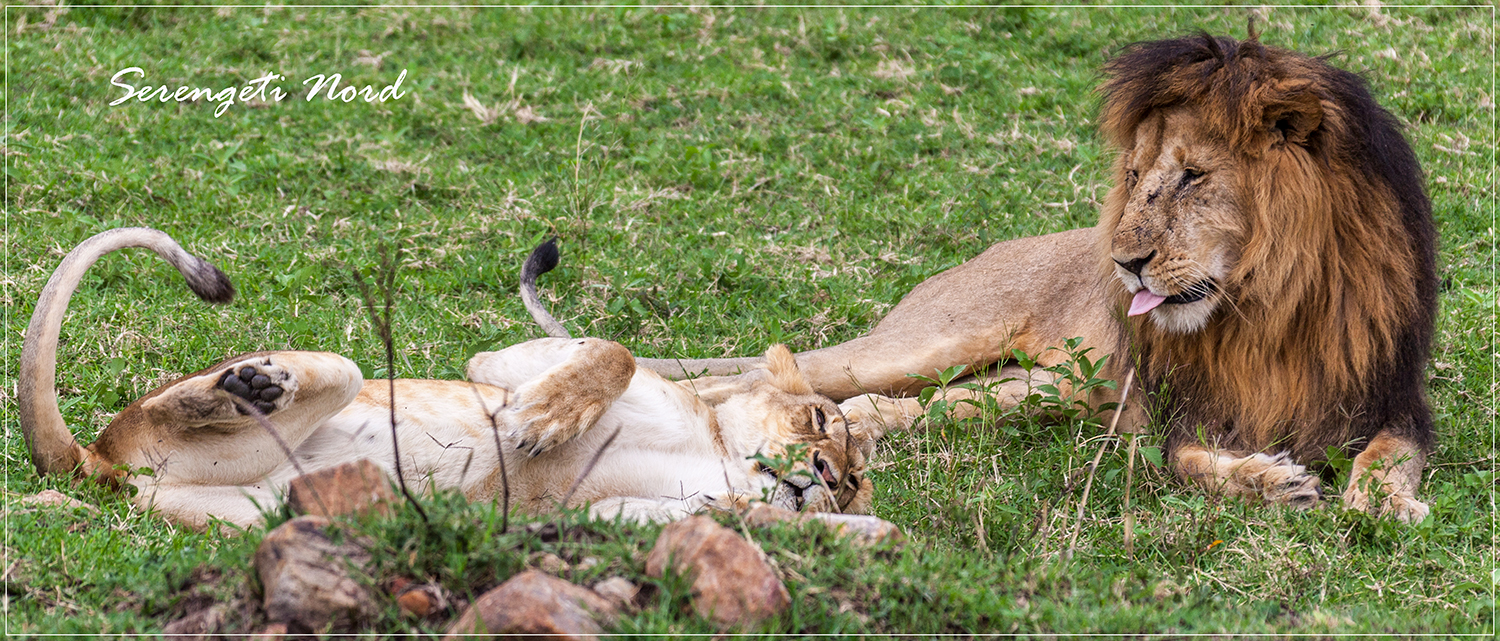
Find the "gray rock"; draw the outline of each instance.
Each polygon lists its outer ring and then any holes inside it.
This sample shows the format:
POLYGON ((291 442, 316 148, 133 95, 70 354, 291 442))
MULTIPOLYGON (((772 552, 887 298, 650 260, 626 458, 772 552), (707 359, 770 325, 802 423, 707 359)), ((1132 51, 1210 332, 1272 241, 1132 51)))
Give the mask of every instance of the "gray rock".
POLYGON ((288 503, 295 513, 322 516, 341 516, 373 510, 386 513, 395 499, 388 476, 379 466, 367 459, 362 459, 356 462, 343 464, 298 477, 289 484, 287 498, 288 503))
POLYGON ((603 633, 603 627, 612 623, 617 613, 614 606, 592 591, 536 570, 528 570, 517 575, 478 598, 447 630, 446 639, 453 639, 476 634, 501 635, 545 635, 549 638, 591 640, 603 633))
POLYGON ((640 586, 622 577, 614 576, 603 580, 595 584, 591 589, 620 610, 634 610, 634 600, 640 591, 640 586))
POLYGON ((895 524, 874 516, 827 513, 806 513, 793 511, 763 503, 755 503, 745 516, 745 522, 752 527, 764 527, 773 523, 819 521, 839 535, 844 536, 857 545, 899 544, 905 540, 904 533, 895 524))
POLYGON ((361 569, 370 561, 370 555, 362 545, 352 542, 334 543, 326 530, 330 520, 320 516, 302 516, 289 521, 267 534, 255 555, 255 566, 264 588, 263 607, 270 621, 299 625, 315 631, 347 629, 370 617, 375 611, 372 594, 350 574, 361 569))
POLYGON ((647 576, 661 577, 670 569, 692 580, 693 608, 699 615, 715 621, 725 628, 747 627, 783 611, 791 604, 788 592, 760 551, 735 533, 705 516, 693 516, 664 528, 646 562, 647 576))

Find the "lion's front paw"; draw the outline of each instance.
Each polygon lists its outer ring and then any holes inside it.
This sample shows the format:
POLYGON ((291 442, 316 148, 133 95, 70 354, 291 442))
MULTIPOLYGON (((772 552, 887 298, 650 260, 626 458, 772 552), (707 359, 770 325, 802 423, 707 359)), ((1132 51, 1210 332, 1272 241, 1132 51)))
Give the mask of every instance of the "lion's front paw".
POLYGON ((514 411, 513 424, 517 426, 510 434, 510 438, 516 445, 516 449, 534 457, 572 439, 594 424, 603 413, 605 406, 599 403, 563 403, 524 405, 514 411))
POLYGON ((1316 506, 1321 500, 1320 478, 1306 472, 1304 466, 1295 463, 1283 452, 1273 457, 1257 453, 1257 463, 1264 465, 1264 469, 1254 474, 1252 480, 1267 502, 1285 504, 1300 509, 1308 509, 1316 506))
POLYGON ((1428 505, 1412 497, 1399 494, 1389 495, 1378 501, 1374 501, 1370 493, 1359 487, 1351 486, 1344 492, 1343 501, 1346 509, 1361 511, 1380 516, 1390 516, 1403 523, 1414 524, 1423 521, 1430 512, 1428 505))
MULTIPOLYGON (((290 399, 286 393, 290 387, 291 377, 290 372, 273 364, 268 358, 257 362, 239 363, 223 373, 217 383, 218 387, 246 401, 264 414, 269 414, 285 406, 290 399)), ((242 407, 236 403, 236 408, 240 414, 248 414, 242 407)))

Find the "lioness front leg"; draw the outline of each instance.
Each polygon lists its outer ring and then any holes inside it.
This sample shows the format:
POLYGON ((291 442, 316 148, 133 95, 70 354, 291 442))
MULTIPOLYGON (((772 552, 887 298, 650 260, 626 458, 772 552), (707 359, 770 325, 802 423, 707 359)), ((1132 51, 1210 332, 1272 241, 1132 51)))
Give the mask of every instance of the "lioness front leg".
POLYGON ((518 449, 536 456, 579 435, 592 426, 627 389, 635 373, 634 359, 628 349, 611 341, 584 337, 580 339, 538 339, 497 352, 478 354, 470 361, 468 372, 470 380, 516 390, 506 421, 513 427, 510 437, 518 449))
POLYGON ((1425 519, 1429 511, 1428 506, 1414 497, 1425 465, 1425 454, 1423 449, 1409 439, 1382 430, 1354 460, 1348 485, 1343 495, 1344 504, 1349 509, 1365 511, 1378 515, 1388 514, 1405 523, 1417 523, 1425 519))
POLYGON ((1175 471, 1183 478, 1195 482, 1208 491, 1233 496, 1250 496, 1259 497, 1270 503, 1286 504, 1301 509, 1313 507, 1320 501, 1320 478, 1306 472, 1304 466, 1295 463, 1285 453, 1274 455, 1258 453, 1236 458, 1221 450, 1211 449, 1195 442, 1174 446, 1170 453, 1175 471))

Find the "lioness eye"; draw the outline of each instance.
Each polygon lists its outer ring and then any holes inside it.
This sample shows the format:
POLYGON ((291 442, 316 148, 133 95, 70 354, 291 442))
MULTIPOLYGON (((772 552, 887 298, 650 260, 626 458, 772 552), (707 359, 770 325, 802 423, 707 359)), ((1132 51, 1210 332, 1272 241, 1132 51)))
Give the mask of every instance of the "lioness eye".
POLYGON ((813 407, 812 409, 814 425, 818 428, 820 432, 826 432, 826 416, 821 408, 813 407))

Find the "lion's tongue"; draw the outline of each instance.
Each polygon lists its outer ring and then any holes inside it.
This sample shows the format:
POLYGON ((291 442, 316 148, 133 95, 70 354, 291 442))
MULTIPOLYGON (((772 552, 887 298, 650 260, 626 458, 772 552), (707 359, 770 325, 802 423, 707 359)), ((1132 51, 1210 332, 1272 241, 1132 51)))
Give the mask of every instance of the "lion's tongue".
POLYGON ((1161 304, 1165 299, 1165 297, 1153 293, 1147 289, 1142 288, 1135 294, 1128 312, 1127 316, 1136 316, 1148 312, 1161 304))

